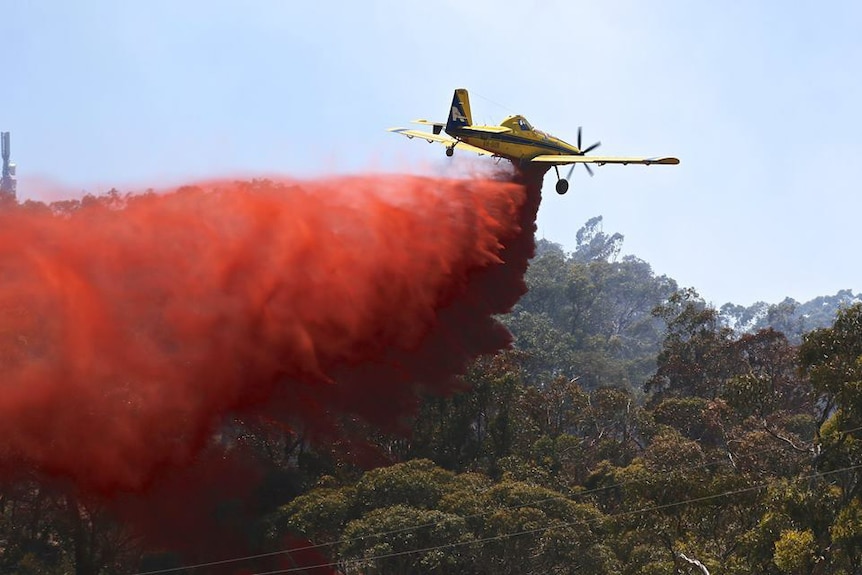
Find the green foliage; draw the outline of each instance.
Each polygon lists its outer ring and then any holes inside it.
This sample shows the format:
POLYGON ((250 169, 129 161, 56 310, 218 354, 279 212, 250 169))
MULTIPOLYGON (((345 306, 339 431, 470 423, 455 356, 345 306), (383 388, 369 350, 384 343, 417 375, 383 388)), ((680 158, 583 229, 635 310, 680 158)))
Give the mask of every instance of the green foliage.
POLYGON ((413 427, 414 431, 404 450, 406 458, 428 458, 449 469, 463 470, 479 461, 486 465, 491 473, 495 473, 496 462, 508 455, 517 439, 518 404, 522 394, 521 379, 523 355, 507 352, 490 358, 479 358, 462 380, 470 392, 446 398, 429 398, 425 401, 413 427))
POLYGON ((402 464, 376 469, 364 474, 356 484, 354 502, 362 506, 363 510, 374 509, 398 504, 427 509, 436 507, 453 477, 452 473, 438 467, 428 460, 411 460, 402 464))
POLYGON ((814 561, 814 534, 809 530, 802 530, 790 529, 782 532, 780 538, 775 544, 774 562, 781 572, 794 575, 808 573, 814 561))
POLYGON ((340 532, 345 524, 353 497, 349 490, 329 488, 323 488, 310 491, 296 498, 284 507, 284 515, 290 518, 288 522, 281 524, 278 528, 288 528, 307 537, 313 534, 328 540, 334 540, 340 532))
POLYGON ((656 423, 667 425, 680 432, 686 437, 692 439, 701 439, 707 431, 703 415, 709 403, 706 399, 699 397, 687 397, 679 398, 671 397, 660 402, 653 410, 653 416, 656 423))
POLYGON ((704 461, 704 454, 698 442, 686 439, 674 429, 668 429, 656 434, 645 453, 644 458, 651 469, 662 472, 668 473, 689 468, 696 467, 704 461))
POLYGON ((653 313, 667 324, 667 329, 662 349, 658 356, 656 374, 645 384, 645 389, 659 398, 666 396, 695 396, 713 399, 721 392, 724 381, 732 375, 737 366, 732 357, 732 330, 720 326, 716 310, 707 306, 697 293, 690 288, 673 293, 665 304, 656 307, 653 313))
POLYGON ((584 225, 576 234, 576 249, 573 255, 575 260, 580 262, 603 261, 614 260, 620 251, 624 237, 618 233, 609 236, 602 231, 602 216, 595 216, 587 221, 584 225))
POLYGON ((353 572, 384 575, 388 574, 453 572, 468 569, 473 562, 472 554, 469 545, 475 539, 464 518, 435 510, 419 509, 404 505, 394 505, 375 509, 349 523, 341 534, 342 542, 339 551, 341 562, 353 572))
POLYGON ((815 390, 830 403, 841 407, 842 422, 849 428, 862 426, 862 303, 840 311, 833 327, 816 330, 806 335, 800 350, 800 357, 803 368, 807 371, 815 390))
POLYGON ((837 562, 846 568, 847 573, 857 573, 862 567, 862 502, 856 497, 839 512, 830 528, 830 534, 832 542, 836 549, 837 562))
POLYGON ((505 321, 515 335, 516 347, 530 356, 526 378, 531 383, 540 385, 556 377, 579 378, 583 386, 589 389, 603 385, 638 388, 654 369, 654 357, 660 342, 660 324, 650 313, 676 289, 676 283, 664 276, 656 277, 647 263, 631 256, 617 260, 623 239, 620 234, 607 235, 601 230, 601 216, 587 222, 577 234, 578 245, 571 255, 553 244, 539 242, 538 256, 532 261, 526 277, 529 290, 505 321))
POLYGON ((518 481, 506 480, 495 483, 485 476, 475 473, 453 474, 425 461, 410 461, 405 463, 367 472, 356 483, 339 488, 322 487, 305 494, 281 509, 273 522, 313 541, 339 541, 336 551, 339 564, 348 572, 377 573, 434 573, 441 572, 500 573, 569 572, 586 569, 589 573, 615 568, 616 560, 602 538, 603 515, 591 504, 573 501, 557 491, 518 481))

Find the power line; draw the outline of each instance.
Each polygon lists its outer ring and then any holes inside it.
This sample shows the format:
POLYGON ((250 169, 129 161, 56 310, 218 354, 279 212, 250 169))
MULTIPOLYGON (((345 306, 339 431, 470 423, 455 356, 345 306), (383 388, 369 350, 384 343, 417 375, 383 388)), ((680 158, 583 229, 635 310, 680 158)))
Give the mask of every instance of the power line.
MULTIPOLYGON (((159 575, 178 571, 223 565, 238 562, 263 558, 300 551, 304 551, 335 546, 371 538, 381 538, 402 533, 435 526, 438 522, 432 522, 379 533, 364 535, 357 537, 312 544, 269 552, 201 563, 190 565, 135 573, 132 575, 159 575)), ((504 510, 513 510, 542 504, 553 501, 571 498, 563 494, 556 496, 550 497, 512 506, 508 506, 461 517, 466 520, 478 518, 504 510)), ((582 497, 634 483, 642 481, 636 479, 574 493, 571 497, 582 497)), ((700 468, 728 462, 725 458, 673 471, 692 471, 700 468)), ((776 450, 776 448, 770 448, 753 453, 757 454, 776 450)))
MULTIPOLYGON (((384 532, 343 539, 268 552, 189 565, 135 573, 132 575, 159 575, 179 571, 210 567, 259 559, 301 551, 305 551, 335 546, 371 538, 381 538, 402 533, 435 526, 438 522, 432 522, 384 532)), ((512 506, 508 506, 460 517, 465 520, 477 518, 501 511, 519 509, 558 500, 577 498, 633 484, 641 483, 644 479, 634 479, 575 493, 570 496, 560 495, 512 506)), ((682 472, 691 471, 729 462, 724 458, 695 465, 664 471, 665 476, 675 472, 682 472)), ((786 450, 782 445, 751 452, 745 454, 751 456, 770 452, 786 450)), ((838 433, 850 433, 862 430, 862 426, 841 431, 838 433)))
POLYGON ((514 115, 518 113, 505 105, 480 94, 474 91, 471 91, 471 94, 477 96, 482 99, 505 110, 509 112, 514 115))

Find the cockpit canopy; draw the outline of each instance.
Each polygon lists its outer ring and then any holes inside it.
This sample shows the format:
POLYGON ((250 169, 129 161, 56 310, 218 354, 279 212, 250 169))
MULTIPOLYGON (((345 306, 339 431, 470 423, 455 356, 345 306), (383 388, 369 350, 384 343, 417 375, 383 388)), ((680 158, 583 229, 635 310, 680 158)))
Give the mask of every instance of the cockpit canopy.
POLYGON ((506 119, 500 124, 514 131, 527 132, 531 133, 540 138, 548 138, 552 136, 540 130, 536 129, 522 116, 518 115, 506 117, 506 119))
POLYGON ((508 127, 514 130, 517 130, 525 132, 531 132, 535 130, 530 123, 522 116, 518 115, 519 116, 511 116, 505 120, 502 124, 503 126, 508 127))

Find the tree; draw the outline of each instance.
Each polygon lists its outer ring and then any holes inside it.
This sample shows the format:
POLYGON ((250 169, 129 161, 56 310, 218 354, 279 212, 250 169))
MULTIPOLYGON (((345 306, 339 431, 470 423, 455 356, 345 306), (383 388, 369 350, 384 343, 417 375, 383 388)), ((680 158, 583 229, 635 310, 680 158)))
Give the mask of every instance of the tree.
POLYGON ((829 406, 838 408, 840 421, 847 429, 862 426, 862 304, 857 304, 839 312, 832 327, 814 330, 805 336, 800 351, 800 357, 803 368, 809 376, 815 390, 829 406))
POLYGON ((654 394, 656 400, 669 396, 696 396, 711 399, 718 396, 725 382, 738 366, 733 361, 731 349, 733 334, 731 329, 719 325, 717 310, 706 305, 695 290, 689 288, 675 292, 665 304, 656 307, 653 314, 665 321, 667 327, 662 349, 658 356, 656 374, 645 383, 645 390, 654 394))
POLYGON ((493 473, 497 461, 510 454, 516 439, 516 426, 515 422, 518 399, 523 390, 522 373, 524 364, 529 364, 530 359, 518 352, 509 351, 477 359, 462 378, 463 392, 449 397, 427 397, 415 421, 412 434, 404 443, 403 458, 426 458, 447 469, 458 471, 481 465, 493 473))
POLYGON ((602 231, 602 216, 595 216, 587 221, 584 225, 576 234, 576 248, 573 256, 576 262, 585 263, 596 261, 606 261, 615 259, 621 249, 624 238, 621 234, 615 233, 609 236, 602 231))
POLYGON ((339 549, 341 572, 374 575, 399 575, 404 573, 427 574, 446 572, 468 572, 472 569, 474 561, 472 549, 469 545, 475 539, 465 520, 457 515, 436 510, 420 509, 405 505, 395 505, 375 509, 348 523, 341 536, 342 543, 339 549))
POLYGON ((809 530, 803 530, 789 529, 782 532, 779 540, 775 542, 774 562, 781 572, 790 575, 803 575, 809 573, 814 561, 814 534, 809 530))
POLYGON ((616 560, 606 543, 603 528, 604 517, 592 504, 573 501, 560 492, 519 481, 504 479, 495 483, 486 476, 474 473, 454 474, 434 466, 430 461, 417 460, 365 473, 357 482, 337 488, 323 487, 315 489, 280 509, 271 522, 275 527, 274 538, 279 539, 287 531, 315 542, 337 541, 339 545, 329 548, 344 573, 393 574, 455 572, 485 574, 605 572, 617 567, 616 560))
POLYGON ((578 246, 573 254, 567 254, 558 246, 542 241, 526 276, 529 290, 505 320, 515 337, 516 347, 530 356, 525 375, 526 382, 539 386, 558 376, 579 377, 582 386, 589 390, 599 386, 637 387, 654 371, 654 355, 659 349, 660 323, 650 312, 677 289, 674 281, 664 276, 656 277, 647 263, 632 256, 617 259, 624 238, 619 234, 607 235, 601 229, 601 216, 588 221, 577 233, 578 246))

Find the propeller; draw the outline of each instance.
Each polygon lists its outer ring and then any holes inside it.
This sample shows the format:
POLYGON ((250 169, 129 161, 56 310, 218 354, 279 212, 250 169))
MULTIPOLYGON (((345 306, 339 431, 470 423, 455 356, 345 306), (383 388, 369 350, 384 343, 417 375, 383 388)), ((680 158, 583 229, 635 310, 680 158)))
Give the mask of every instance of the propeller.
MULTIPOLYGON (((577 134, 577 147, 580 151, 580 155, 584 155, 600 146, 602 142, 598 141, 586 148, 582 148, 582 128, 579 126, 577 134)), ((582 164, 585 168, 591 177, 595 175, 589 164, 582 164)), ((574 169, 577 164, 572 164, 566 179, 570 178, 574 169)))

